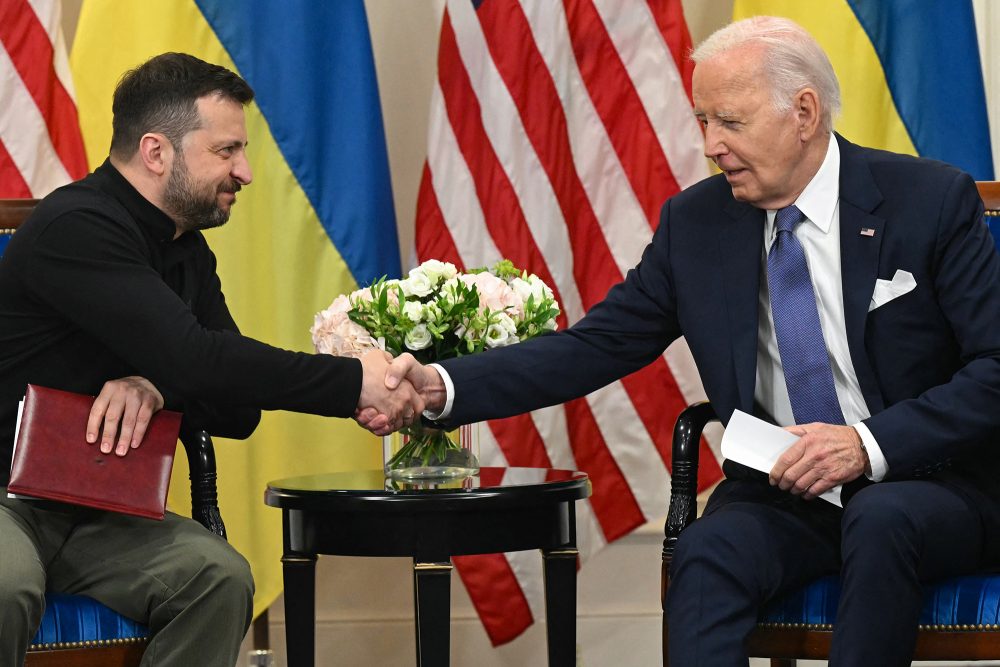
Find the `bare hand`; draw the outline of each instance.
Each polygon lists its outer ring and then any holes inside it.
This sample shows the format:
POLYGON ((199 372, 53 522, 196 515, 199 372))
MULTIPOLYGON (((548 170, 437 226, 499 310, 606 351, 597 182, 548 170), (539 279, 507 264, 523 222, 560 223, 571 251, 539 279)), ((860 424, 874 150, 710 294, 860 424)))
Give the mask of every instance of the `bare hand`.
POLYGON ((392 358, 388 353, 376 350, 366 354, 361 358, 364 374, 361 394, 355 418, 364 426, 377 435, 386 435, 416 421, 425 408, 424 401, 408 380, 397 382, 391 388, 385 380, 392 358), (358 416, 367 414, 368 418, 364 423, 358 416))
MULTIPOLYGON (((418 392, 424 403, 424 409, 439 413, 443 408, 446 398, 446 393, 443 381, 435 369, 421 365, 410 353, 405 353, 392 360, 384 376, 385 388, 392 390, 407 382, 418 392)), ((385 430, 392 431, 387 416, 372 408, 358 409, 355 415, 356 421, 362 426, 379 435, 385 434, 385 430)))
POLYGON ((147 379, 137 376, 132 376, 106 382, 95 400, 89 415, 86 432, 86 441, 91 444, 97 443, 99 433, 101 433, 101 452, 109 454, 114 446, 117 456, 125 456, 131 448, 139 448, 152 416, 164 406, 164 400, 159 391, 147 379), (118 443, 115 448, 116 434, 118 443), (103 432, 101 427, 103 421, 103 432))
POLYGON ((804 425, 790 426, 785 429, 802 437, 781 455, 769 475, 770 484, 810 500, 841 484, 852 481, 865 472, 866 462, 860 436, 852 426, 812 423, 804 425))

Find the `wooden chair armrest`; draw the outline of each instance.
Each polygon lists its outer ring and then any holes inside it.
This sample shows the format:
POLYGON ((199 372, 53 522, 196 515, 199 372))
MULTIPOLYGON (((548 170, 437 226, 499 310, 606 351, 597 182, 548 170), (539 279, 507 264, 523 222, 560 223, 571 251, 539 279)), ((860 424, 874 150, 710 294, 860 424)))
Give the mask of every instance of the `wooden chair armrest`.
POLYGON ((0 229, 11 230, 17 229, 29 216, 39 202, 39 199, 0 199, 0 229))
POLYGON ((680 414, 675 425, 672 441, 671 493, 667 517, 664 528, 665 539, 663 545, 661 571, 661 606, 664 612, 662 619, 662 653, 665 666, 667 662, 669 639, 666 609, 667 594, 670 581, 670 567, 678 536, 697 517, 697 473, 701 435, 707 423, 719 420, 709 402, 699 402, 691 405, 680 414))
POLYGON ((192 517, 212 532, 225 539, 227 535, 218 505, 216 461, 212 439, 206 431, 182 428, 181 440, 186 450, 189 464, 192 502, 192 517))
POLYGON ((667 517, 664 528, 663 562, 669 566, 679 533, 696 518, 697 510, 696 502, 700 439, 705 427, 708 423, 719 420, 709 402, 700 402, 691 405, 680 414, 675 425, 672 442, 671 493, 667 517))

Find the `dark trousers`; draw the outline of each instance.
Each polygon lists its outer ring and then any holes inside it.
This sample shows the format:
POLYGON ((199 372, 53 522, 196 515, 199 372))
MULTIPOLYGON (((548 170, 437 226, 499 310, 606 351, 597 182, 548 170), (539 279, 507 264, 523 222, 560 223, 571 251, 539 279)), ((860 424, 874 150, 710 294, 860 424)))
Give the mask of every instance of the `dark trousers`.
POLYGON ((757 480, 727 479, 714 491, 704 515, 681 533, 672 563, 667 605, 670 667, 748 665, 744 644, 763 604, 822 575, 840 571, 842 587, 830 658, 831 667, 889 667, 910 665, 922 603, 922 582, 973 571, 982 564, 983 522, 977 509, 961 495, 945 484, 933 481, 884 482, 865 487, 850 499, 844 511, 822 500, 803 501, 757 480))

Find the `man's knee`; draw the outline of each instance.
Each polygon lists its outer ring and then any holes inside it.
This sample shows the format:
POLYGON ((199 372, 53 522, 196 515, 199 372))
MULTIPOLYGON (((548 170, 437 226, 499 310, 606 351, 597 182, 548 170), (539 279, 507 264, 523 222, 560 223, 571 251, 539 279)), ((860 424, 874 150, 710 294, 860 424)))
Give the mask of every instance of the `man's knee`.
POLYGON ((216 591, 220 594, 231 597, 234 602, 242 601, 251 607, 254 590, 254 583, 249 563, 244 557, 225 541, 213 538, 201 549, 204 559, 199 575, 201 585, 208 590, 216 591))
POLYGON ((679 537, 672 562, 672 573, 693 564, 720 568, 729 571, 737 569, 740 563, 752 559, 760 550, 756 548, 758 540, 748 522, 754 521, 737 513, 722 511, 702 518, 694 522, 685 529, 679 537))
POLYGON ((15 633, 31 634, 37 629, 44 611, 45 574, 41 564, 33 555, 16 551, 10 552, 4 550, 0 557, 0 593, 0 636, 7 636, 8 632, 15 633))
POLYGON ((864 544, 874 545, 903 537, 916 538, 917 526, 912 508, 904 496, 891 492, 888 486, 872 485, 858 492, 846 506, 842 520, 842 538, 845 546, 864 544))

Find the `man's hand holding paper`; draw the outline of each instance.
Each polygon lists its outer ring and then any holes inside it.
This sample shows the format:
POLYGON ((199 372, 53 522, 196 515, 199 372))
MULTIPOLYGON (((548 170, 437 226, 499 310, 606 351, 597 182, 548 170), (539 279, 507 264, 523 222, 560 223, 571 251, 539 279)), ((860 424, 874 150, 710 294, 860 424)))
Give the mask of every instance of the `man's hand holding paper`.
POLYGON ((737 410, 727 426, 722 443, 722 453, 724 457, 759 471, 768 473, 771 484, 807 499, 819 497, 840 507, 841 485, 859 477, 865 471, 865 459, 860 443, 860 437, 852 427, 816 423, 781 428, 737 410))
POLYGON ((786 427, 785 430, 800 438, 781 454, 769 474, 770 483, 806 499, 825 496, 827 492, 836 489, 839 504, 839 494, 840 486, 855 479, 864 473, 866 465, 860 436, 852 426, 813 423, 786 427))

